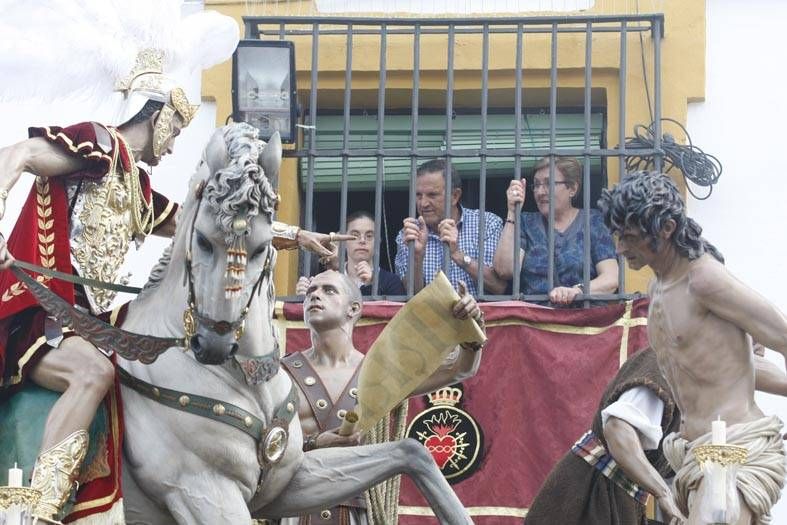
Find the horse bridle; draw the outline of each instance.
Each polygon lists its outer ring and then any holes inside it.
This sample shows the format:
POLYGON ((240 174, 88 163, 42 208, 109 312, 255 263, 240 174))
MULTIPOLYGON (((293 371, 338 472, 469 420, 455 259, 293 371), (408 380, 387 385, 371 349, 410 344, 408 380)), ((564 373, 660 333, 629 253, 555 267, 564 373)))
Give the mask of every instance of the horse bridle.
POLYGON ((188 287, 187 307, 183 315, 184 328, 186 345, 184 350, 188 350, 190 341, 196 333, 198 323, 204 326, 218 335, 223 336, 233 330, 236 342, 242 337, 245 325, 245 320, 255 293, 259 293, 261 283, 271 275, 272 250, 269 246, 266 251, 266 258, 261 272, 251 291, 247 302, 238 319, 233 322, 223 320, 217 321, 199 312, 194 289, 194 278, 192 268, 192 249, 195 232, 195 224, 199 213, 206 181, 202 180, 195 190, 197 202, 197 207, 191 221, 185 261, 185 277, 188 287))
MULTIPOLYGON (((152 385, 132 376, 121 368, 120 375, 122 383, 149 398, 171 408, 219 421, 241 430, 253 438, 256 444, 258 464, 261 468, 256 491, 261 489, 264 478, 271 466, 279 462, 285 454, 289 437, 288 427, 297 411, 298 399, 297 389, 293 383, 287 396, 274 411, 270 424, 266 426, 260 418, 233 404, 206 397, 152 385)), ((201 323, 209 329, 222 336, 233 330, 236 342, 242 337, 245 320, 255 293, 259 293, 261 285, 271 274, 274 250, 269 245, 263 268, 238 319, 234 321, 217 321, 198 313, 191 262, 191 248, 193 244, 196 220, 199 213, 206 181, 202 181, 195 190, 197 206, 191 221, 185 265, 186 269, 185 276, 188 286, 188 301, 184 316, 184 350, 188 350, 191 338, 196 334, 197 323, 201 323)), ((270 353, 240 365, 249 384, 256 384, 270 379, 278 373, 279 365, 278 344, 270 353)))

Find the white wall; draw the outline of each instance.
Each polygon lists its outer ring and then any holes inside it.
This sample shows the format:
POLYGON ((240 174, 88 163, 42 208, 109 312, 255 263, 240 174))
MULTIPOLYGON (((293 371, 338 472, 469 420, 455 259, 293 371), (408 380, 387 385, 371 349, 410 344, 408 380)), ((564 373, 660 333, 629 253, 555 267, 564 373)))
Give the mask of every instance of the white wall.
MULTIPOLYGON (((710 198, 704 201, 689 200, 689 213, 703 226, 705 236, 721 250, 732 272, 779 307, 783 312, 787 312, 787 279, 783 272, 787 264, 787 247, 785 231, 787 224, 787 171, 785 167, 785 125, 787 121, 787 103, 784 86, 787 82, 787 72, 783 65, 784 23, 787 19, 787 3, 774 0, 750 0, 745 3, 733 0, 707 0, 706 99, 703 103, 689 104, 688 128, 694 143, 721 160, 724 171, 710 198)), ((758 393, 757 402, 767 414, 776 414, 787 423, 787 399, 758 393)), ((787 490, 774 510, 773 524, 787 524, 787 490)), ((782 356, 770 351, 767 356, 784 369, 785 362, 782 356)), ((675 81, 666 77, 665 82, 675 81)))

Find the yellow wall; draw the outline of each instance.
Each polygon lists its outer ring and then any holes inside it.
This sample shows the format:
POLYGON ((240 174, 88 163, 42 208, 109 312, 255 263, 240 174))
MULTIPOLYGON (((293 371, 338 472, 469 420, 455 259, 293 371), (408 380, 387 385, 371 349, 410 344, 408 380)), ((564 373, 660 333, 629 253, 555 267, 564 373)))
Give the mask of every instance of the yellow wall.
MULTIPOLYGON (((641 3, 642 8, 652 8, 665 14, 665 35, 662 41, 662 115, 686 124, 687 103, 704 99, 705 73, 705 2, 701 0, 665 0, 641 3)), ((619 95, 620 47, 618 33, 595 33, 593 37, 593 103, 607 107, 607 143, 611 148, 621 140, 619 95)), ((637 33, 628 33, 626 113, 624 134, 631 135, 634 125, 650 123, 644 87, 642 55, 645 59, 651 97, 653 93, 653 43, 649 33, 643 33, 642 44, 637 33)), ((454 107, 480 107, 481 35, 457 35, 454 58, 454 107)), ((585 34, 560 34, 558 40, 558 106, 581 106, 584 82, 585 34)), ((318 109, 341 108, 343 98, 346 36, 322 36, 320 40, 318 109)), ((526 106, 543 107, 548 104, 550 53, 549 35, 525 34, 524 39, 524 98, 526 106)), ((353 38, 353 106, 376 108, 379 65, 379 37, 358 35, 353 38)), ((445 73, 447 61, 447 35, 423 35, 421 41, 421 107, 444 108, 445 73)), ((387 72, 386 103, 388 108, 409 108, 413 61, 411 36, 389 35, 387 45, 387 72)), ((494 35, 490 37, 489 66, 490 106, 512 107, 514 99, 514 61, 515 35, 494 35)), ((207 0, 206 7, 235 17, 240 23, 243 15, 271 16, 318 15, 310 2, 266 2, 263 7, 248 2, 207 0)), ((218 125, 231 113, 231 63, 227 62, 206 72, 203 78, 203 96, 216 100, 218 125)), ((279 220, 297 223, 300 214, 296 160, 288 159, 283 163, 279 189, 284 199, 279 211, 279 220)), ((290 37, 296 45, 297 82, 301 107, 307 107, 311 72, 311 35, 290 37)), ((297 275, 297 256, 293 253, 281 256, 275 273, 278 293, 292 293, 297 275)), ((599 0, 591 10, 575 14, 634 14, 638 2, 599 0)), ((648 271, 634 272, 627 270, 627 292, 647 292, 648 271)), ((619 180, 618 162, 610 161, 608 167, 610 185, 619 180)))

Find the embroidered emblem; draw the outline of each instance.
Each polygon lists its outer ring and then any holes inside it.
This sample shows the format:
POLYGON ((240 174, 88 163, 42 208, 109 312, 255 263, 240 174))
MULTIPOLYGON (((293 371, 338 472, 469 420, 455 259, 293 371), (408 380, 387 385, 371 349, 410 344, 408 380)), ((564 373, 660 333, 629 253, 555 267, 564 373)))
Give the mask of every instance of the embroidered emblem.
POLYGON ((446 479, 453 484, 468 478, 476 471, 481 462, 483 449, 483 433, 472 416, 457 406, 462 396, 461 387, 445 387, 429 394, 427 399, 431 406, 415 416, 408 427, 406 435, 419 441, 427 448, 446 479))

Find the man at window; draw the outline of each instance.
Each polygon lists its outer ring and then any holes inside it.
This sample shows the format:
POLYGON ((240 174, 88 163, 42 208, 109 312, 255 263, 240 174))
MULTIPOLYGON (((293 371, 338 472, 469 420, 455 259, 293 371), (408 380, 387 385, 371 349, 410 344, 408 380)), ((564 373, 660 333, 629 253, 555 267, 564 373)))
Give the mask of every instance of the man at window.
POLYGON ((395 262, 396 271, 406 284, 407 280, 410 241, 414 251, 414 292, 418 291, 431 281, 443 265, 443 244, 447 244, 450 259, 447 274, 449 280, 455 288, 460 280, 466 282, 470 293, 475 297, 478 292, 478 280, 482 271, 485 291, 502 294, 507 284, 494 273, 492 266, 493 258, 501 233, 503 222, 499 217, 489 212, 485 213, 484 230, 481 236, 484 244, 483 261, 479 260, 479 231, 481 214, 479 210, 464 208, 460 203, 462 193, 461 180, 455 168, 451 166, 451 178, 450 213, 446 219, 445 180, 447 164, 444 159, 433 159, 419 166, 416 175, 416 205, 418 216, 404 218, 403 228, 396 237, 397 251, 395 262))

